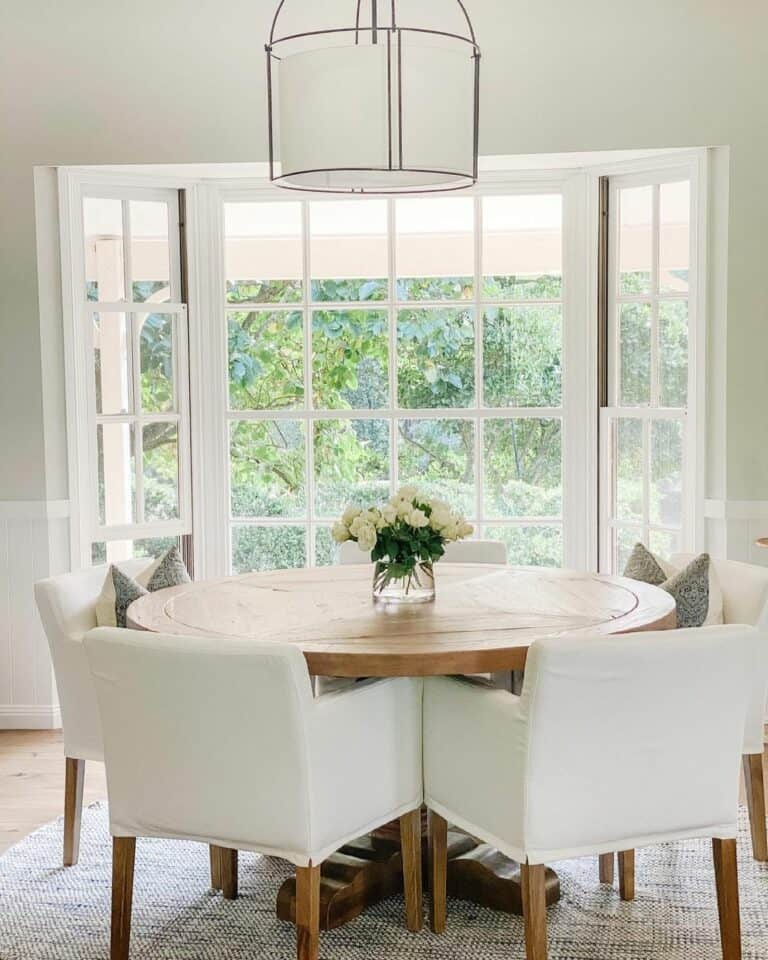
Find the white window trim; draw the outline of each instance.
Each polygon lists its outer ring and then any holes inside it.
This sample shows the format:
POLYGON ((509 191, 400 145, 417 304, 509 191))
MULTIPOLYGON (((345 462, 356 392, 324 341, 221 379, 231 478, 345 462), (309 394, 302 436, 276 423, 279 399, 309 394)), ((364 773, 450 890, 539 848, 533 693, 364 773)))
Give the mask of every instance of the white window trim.
POLYGON ((174 363, 177 410, 171 415, 146 415, 137 411, 126 417, 97 417, 93 390, 92 341, 83 334, 86 312, 108 311, 138 312, 130 301, 111 304, 88 302, 85 297, 82 201, 89 194, 120 199, 169 199, 168 192, 180 187, 142 178, 105 175, 60 169, 58 173, 64 340, 70 500, 70 554, 72 569, 91 565, 92 542, 181 536, 192 531, 189 393, 187 377, 183 373, 188 365, 186 319, 187 307, 179 302, 180 286, 178 232, 170 232, 171 291, 174 301, 157 305, 158 312, 172 313, 182 318, 182 322, 175 321, 174 363), (104 526, 98 523, 96 424, 101 420, 144 422, 165 420, 178 422, 179 520, 104 526))
MULTIPOLYGON (((190 378, 192 503, 188 505, 194 530, 195 571, 199 578, 226 574, 229 561, 228 437, 220 425, 226 418, 228 399, 226 338, 211 333, 221 329, 220 266, 223 262, 222 195, 287 199, 287 195, 262 179, 216 179, 178 171, 98 170, 73 167, 58 169, 67 416, 69 425, 87 422, 87 375, 75 320, 82 295, 75 282, 77 257, 81 255, 80 198, 83 185, 97 185, 101 188, 158 187, 186 190, 187 285, 190 378)), ((564 273, 573 279, 563 289, 563 333, 564 365, 562 411, 572 411, 563 446, 563 469, 570 481, 563 488, 564 565, 594 571, 598 554, 598 481, 596 331, 596 267, 598 215, 597 186, 599 176, 639 173, 687 165, 694 193, 697 279, 695 321, 690 332, 691 410, 697 426, 687 432, 694 453, 687 462, 704 465, 704 354, 707 218, 707 149, 697 149, 685 153, 561 170, 519 170, 483 172, 479 184, 464 194, 540 192, 561 188, 571 216, 564 218, 564 273)), ((95 473, 80 429, 68 429, 71 558, 73 570, 90 564, 90 545, 93 532, 86 508, 90 478, 95 473)), ((696 520, 687 543, 697 548, 703 544, 703 470, 697 470, 692 479, 691 513, 696 520)), ((545 410, 527 411, 530 416, 545 415, 545 410)), ((450 408, 439 412, 449 418, 450 408)))
MULTIPOLYGON (((617 385, 614 381, 618 347, 616 322, 609 319, 608 406, 600 410, 600 489, 603 493, 599 506, 600 572, 611 573, 613 528, 634 526, 647 527, 650 531, 667 532, 672 528, 642 520, 639 524, 611 519, 613 492, 612 462, 609 447, 612 443, 612 421, 618 415, 644 420, 657 419, 678 419, 684 422, 683 473, 683 512, 680 552, 699 552, 706 547, 704 504, 705 495, 706 331, 707 249, 708 229, 707 210, 709 153, 707 149, 695 150, 671 163, 663 157, 648 163, 636 161, 598 168, 596 176, 610 176, 611 201, 619 188, 651 185, 678 180, 689 180, 691 187, 691 214, 689 244, 690 273, 694 280, 687 294, 689 317, 687 408, 631 407, 617 405, 617 385)), ((609 284, 608 307, 611 312, 617 303, 616 285, 619 234, 615 201, 609 202, 609 284)), ((645 499, 649 497, 649 478, 646 476, 645 499)), ((654 249, 654 271, 657 267, 658 250, 654 249)), ((649 461, 646 457, 645 470, 649 471, 649 461)), ((644 518, 649 513, 645 503, 644 518)))

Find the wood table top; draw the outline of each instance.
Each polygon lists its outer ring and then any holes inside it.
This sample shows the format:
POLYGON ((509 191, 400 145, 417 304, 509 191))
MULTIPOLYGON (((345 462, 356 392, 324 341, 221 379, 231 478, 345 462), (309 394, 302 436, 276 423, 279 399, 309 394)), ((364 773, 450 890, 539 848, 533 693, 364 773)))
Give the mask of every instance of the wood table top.
POLYGON ((192 636, 222 636, 294 643, 300 645, 313 675, 346 677, 371 676, 419 676, 493 672, 523 668, 528 647, 534 640, 574 631, 616 633, 675 627, 675 603, 671 595, 657 587, 624 578, 550 569, 443 563, 435 566, 436 598, 434 603, 387 605, 373 604, 371 590, 372 566, 367 564, 276 571, 196 582, 151 593, 135 601, 128 610, 128 626, 149 631, 192 636))

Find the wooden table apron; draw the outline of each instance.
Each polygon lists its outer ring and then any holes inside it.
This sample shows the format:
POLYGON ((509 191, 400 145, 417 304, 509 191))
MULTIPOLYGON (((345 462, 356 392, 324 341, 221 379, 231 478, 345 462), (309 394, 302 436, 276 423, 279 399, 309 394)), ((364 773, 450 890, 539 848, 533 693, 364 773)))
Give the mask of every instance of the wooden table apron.
MULTIPOLYGON (((251 574, 188 584, 152 593, 133 602, 127 613, 128 627, 171 634, 248 638, 300 645, 312 675, 342 677, 421 676, 522 671, 529 646, 537 639, 575 632, 610 634, 676 627, 675 603, 671 596, 658 588, 627 579, 566 571, 467 564, 442 564, 436 568, 436 602, 403 606, 374 605, 371 598, 372 567, 365 564, 251 574)), ((358 915, 368 906, 401 890, 400 844, 395 824, 346 846, 322 865, 321 928, 340 926, 358 915)), ((448 893, 509 913, 523 913, 519 866, 499 852, 459 832, 449 832, 448 893)), ((295 879, 286 880, 278 893, 277 914, 282 920, 295 921, 295 879)), ((547 904, 555 903, 560 896, 557 874, 547 868, 547 904)))

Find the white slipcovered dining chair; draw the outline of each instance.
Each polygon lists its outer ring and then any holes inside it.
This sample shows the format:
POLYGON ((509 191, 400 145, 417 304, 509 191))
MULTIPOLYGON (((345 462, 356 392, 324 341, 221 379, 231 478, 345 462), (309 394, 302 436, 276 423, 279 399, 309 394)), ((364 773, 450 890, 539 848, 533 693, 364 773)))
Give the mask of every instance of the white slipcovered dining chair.
MULTIPOLYGON (((506 564, 508 560, 506 547, 503 542, 491 540, 466 540, 447 543, 445 547, 445 553, 439 562, 468 563, 506 564)), ((349 540, 339 545, 336 552, 336 562, 343 565, 370 563, 370 556, 368 552, 360 550, 356 542, 349 540)))
MULTIPOLYGON (((765 699, 768 685, 768 647, 764 652, 765 667, 754 672, 754 681, 747 718, 743 751, 743 770, 750 821, 753 855, 757 861, 768 861, 768 832, 766 828, 766 807, 763 760, 765 723, 768 718, 768 704, 765 699)), ((748 624, 768 632, 768 568, 741 562, 713 558, 711 562, 721 588, 723 603, 724 624, 748 624)), ((681 570, 694 558, 694 554, 676 554, 671 557, 671 563, 681 570)))
POLYGON ((199 841, 215 846, 228 859, 229 883, 236 886, 237 850, 242 849, 283 858, 296 865, 296 917, 298 958, 316 960, 319 940, 320 866, 327 857, 349 841, 400 817, 408 928, 415 931, 421 927, 421 824, 422 784, 421 723, 422 683, 404 677, 358 686, 320 698, 313 698, 306 661, 297 646, 211 638, 170 636, 101 627, 87 634, 85 645, 96 689, 104 736, 111 832, 113 836, 112 960, 127 960, 129 947, 135 838, 158 837, 199 841))
MULTIPOLYGON (((735 960, 741 955, 735 841, 738 797, 738 772, 750 676, 759 635, 752 627, 732 626, 700 630, 638 633, 616 637, 573 635, 536 642, 530 647, 521 697, 447 678, 427 678, 424 687, 424 755, 425 801, 430 810, 431 924, 437 933, 445 927, 445 867, 447 822, 453 823, 520 862, 527 958, 546 960, 545 862, 617 851, 684 838, 712 837, 724 959, 735 960), (702 703, 718 704, 716 710, 702 712, 702 703)), ((634 893, 625 887, 621 893, 630 900, 634 893)))
MULTIPOLYGON (((107 564, 38 581, 34 587, 37 606, 47 638, 53 663, 62 720, 65 760, 64 845, 63 862, 66 867, 76 864, 78 859, 84 777, 86 761, 103 761, 103 748, 99 716, 89 668, 82 641, 85 634, 97 625, 96 606, 108 569, 107 564)), ((151 561, 146 558, 122 562, 119 567, 131 577, 140 573, 151 561)))

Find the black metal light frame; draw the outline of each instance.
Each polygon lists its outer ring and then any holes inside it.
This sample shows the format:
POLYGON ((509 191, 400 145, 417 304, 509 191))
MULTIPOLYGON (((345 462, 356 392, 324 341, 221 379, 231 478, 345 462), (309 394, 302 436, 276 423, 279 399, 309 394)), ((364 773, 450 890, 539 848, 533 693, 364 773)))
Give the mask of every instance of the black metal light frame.
POLYGON ((287 0, 280 0, 273 19, 268 42, 265 46, 267 70, 269 180, 284 189, 314 193, 386 195, 448 192, 467 189, 476 183, 478 176, 479 116, 479 74, 481 54, 470 17, 463 1, 456 0, 467 24, 468 35, 421 27, 404 27, 397 24, 396 0, 390 0, 391 22, 386 27, 378 23, 378 0, 371 0, 371 27, 360 27, 361 0, 357 0, 355 25, 296 33, 283 36, 275 36, 278 20, 287 0), (275 50, 280 44, 317 36, 328 36, 353 33, 357 45, 361 33, 370 33, 373 45, 379 43, 379 34, 385 34, 387 49, 387 75, 388 161, 387 166, 319 168, 293 171, 289 174, 275 174, 275 151, 272 61, 282 59, 275 50), (474 64, 473 113, 473 153, 471 174, 447 170, 404 167, 403 148, 402 34, 423 34, 453 39, 469 45, 474 64), (445 186, 381 187, 341 187, 301 186, 286 182, 286 178, 318 173, 333 173, 342 171, 380 173, 394 172, 432 175, 464 180, 461 184, 452 183, 445 186), (394 43, 398 65, 396 90, 393 92, 391 52, 394 43), (397 150, 394 145, 392 101, 397 96, 397 150))

